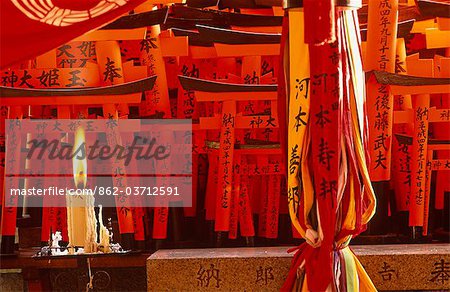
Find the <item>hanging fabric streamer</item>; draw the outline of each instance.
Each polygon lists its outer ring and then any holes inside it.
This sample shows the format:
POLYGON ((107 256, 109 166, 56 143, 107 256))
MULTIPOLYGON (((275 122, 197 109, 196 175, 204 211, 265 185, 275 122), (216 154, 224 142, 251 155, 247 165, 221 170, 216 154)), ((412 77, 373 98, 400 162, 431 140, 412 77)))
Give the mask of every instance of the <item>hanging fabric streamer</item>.
POLYGON ((304 62, 309 59, 309 50, 304 40, 304 14, 303 9, 299 8, 288 9, 289 27, 296 30, 296 33, 289 33, 289 73, 288 73, 290 84, 289 83, 288 130, 287 165, 289 211, 291 215, 292 223, 295 229, 294 234, 299 233, 302 237, 306 237, 306 230, 312 230, 311 226, 308 222, 308 215, 312 205, 313 197, 311 180, 309 178, 309 171, 307 167, 307 154, 309 142, 308 132, 306 127, 309 120, 310 95, 309 92, 309 64, 304 62), (304 209, 300 210, 298 208, 301 199, 304 209), (301 180, 304 185, 301 185, 299 177, 300 173, 305 179, 301 180), (304 195, 300 195, 304 189, 304 195))
POLYGON ((306 242, 290 251, 296 251, 289 274, 281 291, 376 291, 374 286, 359 262, 348 247, 350 240, 364 230, 367 223, 374 214, 375 200, 368 173, 366 156, 364 152, 366 130, 364 124, 365 88, 360 49, 360 42, 358 22, 356 10, 334 7, 334 1, 311 1, 304 1, 304 16, 301 8, 288 9, 290 26, 289 41, 290 74, 289 109, 288 163, 289 205, 292 222, 306 242), (304 26, 317 30, 305 36, 305 40, 298 38, 298 31, 304 31, 304 26), (297 54, 304 54, 309 51, 309 58, 295 59, 297 54), (308 59, 315 61, 308 64, 308 59))

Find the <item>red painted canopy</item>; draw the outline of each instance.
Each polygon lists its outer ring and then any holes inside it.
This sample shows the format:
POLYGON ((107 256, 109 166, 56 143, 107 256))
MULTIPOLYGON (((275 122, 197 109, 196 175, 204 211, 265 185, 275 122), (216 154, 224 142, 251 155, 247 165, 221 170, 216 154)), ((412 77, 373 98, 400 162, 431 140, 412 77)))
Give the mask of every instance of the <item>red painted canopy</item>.
POLYGON ((4 70, 21 62, 35 57, 63 44, 91 30, 99 27, 126 13, 145 1, 143 0, 80 0, 76 1, 70 0, 37 0, 33 1, 21 0, 2 0, 1 6, 0 29, 1 33, 0 50, 0 69, 4 70))

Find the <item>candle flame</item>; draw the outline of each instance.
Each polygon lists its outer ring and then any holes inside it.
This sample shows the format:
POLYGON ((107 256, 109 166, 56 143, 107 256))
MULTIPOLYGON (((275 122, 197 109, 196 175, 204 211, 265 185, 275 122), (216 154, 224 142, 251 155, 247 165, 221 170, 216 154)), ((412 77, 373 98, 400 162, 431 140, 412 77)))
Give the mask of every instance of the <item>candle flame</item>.
POLYGON ((86 153, 85 134, 84 130, 81 126, 77 128, 75 134, 74 145, 72 151, 73 172, 75 185, 78 188, 83 188, 86 186, 87 178, 87 164, 86 153))

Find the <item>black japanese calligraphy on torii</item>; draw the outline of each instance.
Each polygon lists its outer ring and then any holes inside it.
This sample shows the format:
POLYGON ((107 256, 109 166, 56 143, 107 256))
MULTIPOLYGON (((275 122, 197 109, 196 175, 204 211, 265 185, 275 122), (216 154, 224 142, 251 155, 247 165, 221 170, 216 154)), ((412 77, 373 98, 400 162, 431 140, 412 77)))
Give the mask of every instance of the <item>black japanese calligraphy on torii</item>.
POLYGON ((3 86, 7 86, 14 87, 14 84, 18 81, 18 77, 14 70, 10 72, 12 73, 8 75, 9 72, 5 72, 6 76, 3 76, 2 79, 2 84, 3 86))
POLYGON ((265 128, 262 134, 263 134, 267 142, 268 141, 270 140, 270 136, 273 132, 274 131, 270 128, 265 128))
POLYGON ((21 123, 22 123, 20 119, 18 118, 14 118, 16 119, 10 119, 9 122, 9 126, 8 131, 11 132, 18 130, 22 129, 21 128, 21 123))
POLYGON ((378 112, 376 116, 375 127, 378 130, 385 131, 389 126, 388 113, 385 109, 382 113, 378 112))
POLYGON ((450 169, 450 160, 447 160, 444 167, 446 169, 450 169))
POLYGON ((124 174, 122 167, 118 166, 120 167, 117 167, 114 171, 114 175, 115 177, 119 176, 123 176, 124 174))
POLYGON ((392 7, 388 0, 383 0, 385 1, 381 1, 379 5, 379 8, 392 9, 392 7))
POLYGON ((389 91, 387 85, 382 85, 378 90, 378 94, 376 98, 375 106, 377 111, 384 110, 389 110, 390 108, 390 103, 389 105, 390 100, 389 95, 389 91))
POLYGON ((266 121, 266 127, 275 127, 277 126, 273 123, 275 120, 275 118, 274 118, 270 115, 268 119, 266 121))
POLYGON ((234 125, 234 118, 231 113, 224 113, 223 116, 222 121, 222 125, 225 127, 233 127, 234 125))
POLYGON ((91 41, 83 41, 80 46, 77 46, 83 56, 89 58, 96 55, 95 50, 95 42, 91 41))
POLYGON ((265 60, 263 60, 261 67, 261 76, 263 76, 269 73, 271 73, 273 77, 274 75, 274 68, 269 66, 271 65, 265 60))
POLYGON ((60 86, 59 81, 58 83, 59 73, 59 69, 52 69, 47 72, 44 69, 39 77, 37 77, 42 85, 46 87, 59 86, 60 86))
POLYGON ((34 86, 29 83, 28 84, 28 80, 32 78, 32 77, 28 72, 27 70, 24 70, 22 78, 18 78, 18 75, 16 75, 15 71, 11 71, 9 75, 7 74, 10 72, 5 72, 6 76, 2 76, 2 84, 3 86, 7 86, 14 87, 16 82, 20 81, 20 82, 17 87, 23 87, 21 86, 25 85, 29 88, 33 88, 34 86))
POLYGON ((76 63, 77 60, 75 59, 62 59, 60 63, 59 62, 59 66, 63 68, 68 68, 64 65, 67 64, 69 68, 73 68, 75 63, 76 63))
POLYGON ((244 78, 244 84, 259 84, 260 81, 258 75, 257 77, 256 71, 253 71, 252 76, 248 74, 247 73, 245 77, 244 78))
POLYGON ((29 71, 25 70, 24 69, 23 75, 20 79, 19 87, 25 85, 29 88, 33 88, 35 87, 27 82, 27 81, 33 77, 27 72, 29 71))
POLYGON ((425 107, 421 108, 423 107, 418 107, 416 111, 416 120, 419 121, 423 120, 424 119, 428 119, 428 108, 425 107))
POLYGON ((450 120, 450 109, 445 110, 441 111, 440 116, 440 120, 444 120, 446 121, 450 120))
POLYGON ((107 59, 107 61, 105 65, 105 72, 103 73, 104 77, 104 80, 102 81, 106 81, 109 80, 110 82, 114 82, 114 79, 116 78, 120 78, 123 76, 117 72, 123 70, 120 68, 115 67, 115 61, 111 60, 108 56, 107 59))
POLYGON ((398 54, 396 54, 395 63, 395 73, 405 73, 406 71, 404 67, 405 62, 400 60, 400 58, 398 54))
POLYGON ((255 104, 251 101, 247 102, 245 105, 244 112, 248 112, 253 113, 255 112, 253 107, 254 105, 255 104))
POLYGON ((63 124, 61 123, 60 123, 56 118, 52 131, 64 131, 59 127, 63 124))
POLYGON ((387 169, 386 165, 383 162, 387 160, 385 156, 381 150, 378 150, 378 154, 375 161, 376 165, 375 165, 374 169, 376 169, 381 166, 383 169, 387 169))
POLYGON ((260 116, 256 116, 258 117, 253 117, 253 120, 250 121, 250 124, 251 128, 259 128, 262 123, 264 122, 261 118, 260 116))
POLYGON ((68 80, 72 82, 68 84, 67 83, 66 87, 71 87, 78 86, 82 87, 85 86, 86 79, 77 76, 82 72, 79 70, 73 70, 75 71, 70 71, 69 73, 71 76, 72 77, 68 80))
POLYGON ((192 90, 185 90, 183 94, 186 98, 184 99, 183 104, 184 106, 193 108, 194 106, 194 102, 195 92, 192 90))
POLYGON ((141 53, 142 51, 146 51, 146 53, 149 53, 150 49, 157 49, 158 47, 156 43, 157 42, 157 38, 155 37, 148 37, 142 40, 141 39, 140 45, 141 45, 140 49, 141 53))
POLYGON ((106 123, 107 128, 109 129, 113 129, 117 127, 118 127, 118 122, 110 112, 108 115, 108 121, 106 123))
POLYGON ((43 136, 48 125, 46 122, 41 122, 36 125, 36 129, 37 135, 38 137, 42 137, 43 136))
POLYGON ((196 67, 196 64, 192 64, 192 68, 190 71, 188 66, 184 64, 181 70, 183 76, 193 77, 195 78, 199 78, 200 74, 199 68, 196 67))
POLYGON ((74 132, 81 124, 81 122, 79 121, 73 121, 69 123, 68 127, 70 131, 74 132))
POLYGON ((374 141, 374 150, 379 150, 377 149, 384 148, 382 149, 387 150, 386 141, 388 140, 388 136, 383 132, 377 136, 374 141))
POLYGON ((57 57, 63 57, 74 58, 75 56, 67 50, 70 50, 72 47, 70 45, 66 44, 56 49, 58 50, 57 57))

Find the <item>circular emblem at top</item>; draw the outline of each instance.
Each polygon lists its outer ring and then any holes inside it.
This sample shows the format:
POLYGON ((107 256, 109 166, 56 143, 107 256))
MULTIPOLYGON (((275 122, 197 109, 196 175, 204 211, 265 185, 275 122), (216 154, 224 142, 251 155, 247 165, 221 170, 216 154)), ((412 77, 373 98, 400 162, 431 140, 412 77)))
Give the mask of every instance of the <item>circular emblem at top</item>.
POLYGON ((23 13, 29 18, 35 20, 54 26, 67 26, 99 16, 125 4, 130 0, 79 0, 75 1, 69 0, 11 0, 12 3, 23 13))

